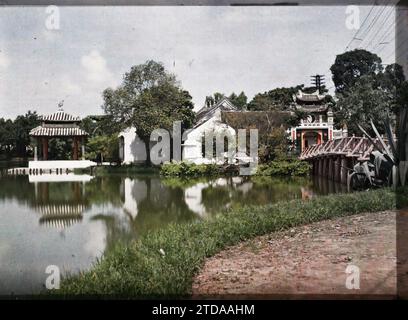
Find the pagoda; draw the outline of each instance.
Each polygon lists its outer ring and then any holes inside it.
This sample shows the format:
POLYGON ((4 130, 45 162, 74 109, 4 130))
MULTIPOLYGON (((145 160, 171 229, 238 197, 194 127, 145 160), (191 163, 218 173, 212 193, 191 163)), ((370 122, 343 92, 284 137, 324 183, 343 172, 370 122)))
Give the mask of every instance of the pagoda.
POLYGON ((289 129, 290 137, 295 149, 300 153, 301 152, 308 147, 345 136, 347 136, 347 129, 335 130, 334 125, 333 113, 330 106, 326 101, 326 95, 320 93, 318 89, 312 93, 306 93, 300 90, 293 96, 294 105, 295 109, 300 111, 306 115, 300 121, 298 125, 289 129))
POLYGON ((34 161, 29 161, 29 168, 50 169, 71 169, 88 167, 94 164, 94 162, 84 160, 85 150, 85 139, 89 134, 79 127, 81 121, 80 117, 74 116, 67 113, 62 109, 62 103, 60 103, 58 111, 52 114, 43 116, 41 118, 41 125, 31 130, 29 134, 31 138, 35 141, 34 146, 34 161), (49 159, 49 140, 53 138, 68 139, 72 139, 72 155, 71 159, 61 160, 55 160, 49 159), (79 160, 80 156, 79 150, 81 145, 81 160, 79 160))

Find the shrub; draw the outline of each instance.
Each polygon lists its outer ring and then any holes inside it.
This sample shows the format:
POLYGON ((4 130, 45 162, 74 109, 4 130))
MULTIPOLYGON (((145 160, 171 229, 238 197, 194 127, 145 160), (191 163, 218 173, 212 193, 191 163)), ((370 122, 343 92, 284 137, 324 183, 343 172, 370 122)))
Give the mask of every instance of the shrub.
POLYGON ((310 166, 307 162, 294 159, 292 160, 286 160, 274 161, 264 164, 258 165, 256 172, 256 175, 265 176, 304 176, 309 175, 310 171, 310 166))
POLYGON ((221 173, 221 170, 218 165, 214 164, 201 164, 199 165, 183 161, 181 162, 169 162, 162 165, 160 170, 160 174, 164 176, 171 177, 190 177, 209 176, 213 176, 221 173))

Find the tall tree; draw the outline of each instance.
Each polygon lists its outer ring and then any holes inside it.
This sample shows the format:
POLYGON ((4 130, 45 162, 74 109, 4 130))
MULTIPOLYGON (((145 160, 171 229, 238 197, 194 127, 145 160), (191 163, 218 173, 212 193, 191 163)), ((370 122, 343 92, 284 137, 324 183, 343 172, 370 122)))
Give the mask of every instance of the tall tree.
POLYGON ((240 110, 245 110, 247 106, 247 99, 248 99, 244 92, 243 91, 237 96, 234 92, 227 98, 240 110))
POLYGON ((132 67, 130 71, 125 74, 123 82, 117 89, 106 89, 103 94, 104 100, 103 108, 106 114, 109 115, 119 130, 124 127, 132 125, 136 127, 136 131, 138 135, 144 142, 146 147, 147 163, 150 163, 150 135, 154 129, 162 128, 171 131, 172 127, 174 121, 181 121, 184 129, 192 126, 195 116, 193 109, 192 98, 188 92, 182 89, 174 76, 166 71, 163 64, 150 60, 143 64, 132 67))
POLYGON ((37 113, 35 112, 28 111, 25 115, 21 115, 16 118, 13 123, 14 131, 15 150, 18 156, 23 157, 27 157, 27 151, 26 153, 27 148, 30 144, 30 138, 29 134, 30 130, 39 125, 40 122, 37 113))
POLYGON ((224 94, 219 92, 215 92, 213 95, 207 96, 206 97, 205 101, 205 105, 208 109, 209 108, 215 105, 222 100, 225 96, 224 94))
POLYGON ((382 71, 381 58, 375 54, 365 50, 357 49, 352 51, 348 51, 342 54, 336 56, 335 62, 330 69, 333 76, 332 78, 336 89, 336 93, 341 93, 353 86, 357 79, 365 75, 373 76, 382 71))
POLYGON ((358 127, 358 124, 362 126, 366 131, 371 132, 370 120, 372 120, 380 132, 384 132, 382 121, 387 117, 391 117, 395 100, 382 88, 378 84, 378 79, 372 75, 364 75, 357 80, 350 88, 339 95, 339 99, 335 107, 335 115, 339 126, 346 124, 350 134, 355 134, 360 136, 362 134, 358 127))
POLYGON ((261 93, 257 93, 248 105, 248 110, 255 111, 265 111, 272 110, 281 111, 289 109, 293 102, 293 95, 297 93, 299 90, 304 88, 304 85, 300 85, 293 87, 288 87, 276 88, 271 90, 267 92, 261 93))
POLYGON ((6 154, 6 156, 11 156, 11 151, 15 142, 14 135, 14 126, 13 121, 9 119, 7 120, 0 118, 0 152, 6 154))

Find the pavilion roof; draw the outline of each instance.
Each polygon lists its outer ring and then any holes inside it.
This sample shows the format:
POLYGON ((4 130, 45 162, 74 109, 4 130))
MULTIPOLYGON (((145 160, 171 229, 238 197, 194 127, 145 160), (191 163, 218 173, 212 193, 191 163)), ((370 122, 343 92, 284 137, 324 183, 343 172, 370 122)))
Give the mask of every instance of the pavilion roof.
POLYGON ((69 137, 78 136, 86 136, 89 134, 86 132, 78 127, 50 127, 38 126, 30 131, 29 135, 31 136, 38 137, 66 137, 71 136, 69 137))
POLYGON ((58 111, 52 114, 46 115, 41 117, 41 120, 45 122, 77 122, 81 121, 80 117, 74 116, 67 113, 62 110, 58 110, 58 111))
POLYGON ((324 94, 320 94, 318 90, 312 93, 306 93, 301 90, 299 90, 297 94, 293 97, 295 102, 317 103, 322 102, 324 101, 325 97, 325 95, 324 94))

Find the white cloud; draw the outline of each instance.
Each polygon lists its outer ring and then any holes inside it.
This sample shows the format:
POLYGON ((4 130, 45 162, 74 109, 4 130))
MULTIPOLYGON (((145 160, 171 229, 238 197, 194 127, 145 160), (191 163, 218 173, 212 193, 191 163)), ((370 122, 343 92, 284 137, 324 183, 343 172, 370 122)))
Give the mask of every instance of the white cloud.
POLYGON ((4 53, 0 51, 0 68, 2 68, 6 69, 10 64, 10 60, 5 53, 4 53))
POLYGON ((81 60, 81 64, 85 70, 85 76, 88 81, 98 84, 106 84, 111 85, 115 82, 112 74, 110 70, 108 69, 106 61, 104 57, 100 54, 98 50, 93 50, 87 55, 82 56, 81 60))

